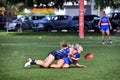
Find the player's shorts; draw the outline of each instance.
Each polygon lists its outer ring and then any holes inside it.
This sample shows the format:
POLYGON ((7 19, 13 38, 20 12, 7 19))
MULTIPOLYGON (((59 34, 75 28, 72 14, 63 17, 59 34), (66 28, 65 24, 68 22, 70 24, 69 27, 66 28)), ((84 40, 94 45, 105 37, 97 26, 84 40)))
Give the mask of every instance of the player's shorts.
POLYGON ((65 58, 61 58, 64 60, 64 64, 71 64, 72 62, 72 60, 67 57, 63 57, 65 58))
POLYGON ((102 31, 106 31, 109 30, 109 25, 102 25, 100 30, 102 31))
POLYGON ((57 51, 53 50, 55 51, 48 52, 50 53, 47 55, 52 54, 55 58, 55 60, 62 59, 64 57, 60 55, 58 55, 57 51))

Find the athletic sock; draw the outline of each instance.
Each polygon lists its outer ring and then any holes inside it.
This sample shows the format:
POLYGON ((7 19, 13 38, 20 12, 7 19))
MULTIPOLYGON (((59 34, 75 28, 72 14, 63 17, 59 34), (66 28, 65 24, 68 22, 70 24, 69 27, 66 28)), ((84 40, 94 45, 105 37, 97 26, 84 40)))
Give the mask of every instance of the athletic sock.
POLYGON ((37 65, 36 64, 35 60, 31 60, 33 61, 29 64, 33 65, 37 65))
POLYGON ((110 44, 112 44, 112 40, 109 40, 110 44))
POLYGON ((108 40, 111 41, 113 40, 108 40))
POLYGON ((103 46, 105 43, 105 41, 103 39, 102 42, 103 46))

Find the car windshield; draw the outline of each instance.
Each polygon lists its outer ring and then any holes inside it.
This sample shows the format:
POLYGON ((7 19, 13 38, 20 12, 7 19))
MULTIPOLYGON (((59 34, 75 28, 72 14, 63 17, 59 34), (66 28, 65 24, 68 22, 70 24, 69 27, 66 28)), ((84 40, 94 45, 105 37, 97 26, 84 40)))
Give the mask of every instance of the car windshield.
POLYGON ((22 16, 16 19, 18 21, 24 21, 26 17, 27 16, 22 16))
POLYGON ((24 20, 24 17, 20 17, 16 19, 16 21, 20 21, 24 20))
POLYGON ((71 19, 74 20, 79 20, 79 16, 75 16, 71 19))
MULTIPOLYGON (((94 19, 98 19, 100 17, 96 15, 85 15, 84 17, 85 21, 92 21, 94 19)), ((71 19, 74 20, 79 20, 79 16, 75 16, 71 19)))
POLYGON ((45 20, 51 20, 55 17, 51 15, 49 16, 47 16, 41 20, 43 20, 47 21, 45 20))
POLYGON ((44 18, 46 16, 44 15, 24 15, 20 17, 15 20, 20 21, 31 20, 39 20, 44 18))
POLYGON ((99 16, 93 15, 87 15, 84 17, 86 21, 91 21, 96 18, 99 18, 99 16))

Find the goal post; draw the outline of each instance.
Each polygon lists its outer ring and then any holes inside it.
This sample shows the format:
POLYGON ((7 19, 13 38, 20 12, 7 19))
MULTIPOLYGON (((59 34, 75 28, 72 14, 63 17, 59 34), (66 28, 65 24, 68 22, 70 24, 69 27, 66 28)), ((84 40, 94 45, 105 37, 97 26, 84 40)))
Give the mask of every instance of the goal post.
POLYGON ((79 9, 79 36, 80 38, 84 38, 84 0, 80 0, 79 9))

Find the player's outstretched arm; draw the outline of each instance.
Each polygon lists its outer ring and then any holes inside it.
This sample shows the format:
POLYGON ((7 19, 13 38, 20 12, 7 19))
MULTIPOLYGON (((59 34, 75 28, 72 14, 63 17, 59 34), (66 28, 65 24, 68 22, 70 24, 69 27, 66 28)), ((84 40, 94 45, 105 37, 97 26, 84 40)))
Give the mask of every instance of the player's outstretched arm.
POLYGON ((81 65, 77 62, 79 61, 74 61, 74 63, 73 61, 74 65, 80 68, 86 68, 86 66, 85 65, 81 65))

